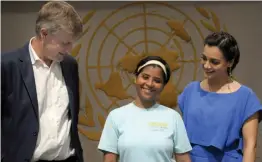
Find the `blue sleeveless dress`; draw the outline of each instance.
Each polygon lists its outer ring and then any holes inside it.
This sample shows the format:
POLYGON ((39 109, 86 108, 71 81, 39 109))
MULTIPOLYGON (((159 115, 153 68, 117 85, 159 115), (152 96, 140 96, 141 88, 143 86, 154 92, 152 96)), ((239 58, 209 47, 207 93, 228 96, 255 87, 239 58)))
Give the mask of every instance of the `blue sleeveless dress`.
POLYGON ((183 119, 185 124, 189 139, 192 146, 191 156, 192 162, 242 162, 243 154, 243 136, 241 130, 245 121, 250 117, 257 112, 261 113, 259 121, 261 121, 262 115, 262 107, 258 98, 251 89, 243 85, 236 92, 225 94, 204 91, 200 86, 199 80, 188 84, 182 93, 178 96, 178 104, 181 110, 183 119))

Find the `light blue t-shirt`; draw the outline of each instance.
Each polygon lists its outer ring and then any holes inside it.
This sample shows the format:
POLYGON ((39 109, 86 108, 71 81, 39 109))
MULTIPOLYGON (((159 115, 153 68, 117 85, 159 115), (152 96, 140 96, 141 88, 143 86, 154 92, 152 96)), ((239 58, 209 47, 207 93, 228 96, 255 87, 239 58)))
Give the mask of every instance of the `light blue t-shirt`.
POLYGON ((98 147, 99 150, 115 153, 119 155, 119 162, 172 162, 173 154, 176 153, 184 153, 192 150, 192 148, 189 142, 186 130, 180 114, 174 110, 159 104, 155 104, 152 108, 147 109, 139 108, 134 103, 130 103, 114 110, 109 113, 106 121, 98 147))

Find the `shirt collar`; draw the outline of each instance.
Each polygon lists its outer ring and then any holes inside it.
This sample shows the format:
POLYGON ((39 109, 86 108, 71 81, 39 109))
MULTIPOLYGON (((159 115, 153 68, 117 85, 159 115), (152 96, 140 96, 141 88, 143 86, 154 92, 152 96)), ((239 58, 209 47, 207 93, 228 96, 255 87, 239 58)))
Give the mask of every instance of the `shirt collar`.
POLYGON ((29 42, 29 51, 30 57, 32 64, 36 64, 34 63, 38 60, 41 61, 41 60, 36 53, 32 46, 32 44, 31 44, 33 39, 35 39, 35 37, 32 37, 29 42))

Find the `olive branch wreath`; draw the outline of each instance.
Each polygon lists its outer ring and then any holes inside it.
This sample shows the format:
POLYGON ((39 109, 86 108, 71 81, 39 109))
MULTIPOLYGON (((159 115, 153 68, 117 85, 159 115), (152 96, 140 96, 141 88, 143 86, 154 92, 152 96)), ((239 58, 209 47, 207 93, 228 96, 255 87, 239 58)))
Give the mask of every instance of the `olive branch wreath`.
MULTIPOLYGON (((221 26, 220 21, 215 13, 209 9, 206 9, 201 7, 195 6, 196 9, 206 20, 200 20, 200 23, 208 30, 212 32, 220 31, 221 30, 221 26), (211 18, 213 25, 208 22, 211 18)), ((94 121, 92 104, 91 104, 89 99, 86 95, 85 100, 85 113, 83 113, 79 114, 79 125, 81 125, 91 127, 95 127, 96 125, 94 121)), ((191 41, 191 37, 188 34, 184 28, 184 24, 187 20, 183 22, 171 20, 166 23, 176 32, 174 33, 173 34, 179 37, 187 43, 191 41)), ((90 27, 90 25, 88 25, 78 39, 77 38, 78 43, 74 46, 72 50, 71 55, 76 58, 77 62, 79 62, 79 53, 82 47, 82 42, 80 41, 83 36, 89 31, 90 27)), ((79 132, 88 138, 88 139, 97 141, 100 138, 101 132, 97 131, 89 131, 79 127, 79 132)), ((84 26, 91 20, 96 12, 95 10, 92 10, 85 15, 82 20, 84 26)), ((105 122, 105 118, 102 115, 98 114, 98 120, 101 127, 103 127, 105 122)), ((81 79, 79 85, 79 89, 80 97, 82 94, 82 88, 81 79)), ((223 30, 227 32, 227 29, 225 25, 223 25, 223 30)), ((176 44, 180 46, 177 41, 176 44)), ((180 48, 180 52, 182 51, 180 48)))
MULTIPOLYGON (((213 25, 212 25, 207 21, 202 19, 201 21, 200 19, 200 23, 208 30, 212 32, 216 32, 221 30, 222 29, 220 21, 216 14, 212 11, 213 10, 202 8, 204 7, 195 6, 196 9, 205 19, 210 20, 211 18, 213 25)), ((227 29, 225 24, 223 24, 223 29, 226 33, 227 31, 227 29)))

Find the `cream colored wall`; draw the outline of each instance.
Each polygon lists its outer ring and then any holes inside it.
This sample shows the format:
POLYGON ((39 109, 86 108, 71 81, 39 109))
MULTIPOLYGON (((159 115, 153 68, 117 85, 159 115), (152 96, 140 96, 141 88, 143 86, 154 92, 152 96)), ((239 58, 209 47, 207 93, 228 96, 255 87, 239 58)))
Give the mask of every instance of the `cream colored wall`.
MULTIPOLYGON (((143 4, 130 6, 111 17, 99 29, 98 27, 106 16, 121 7, 130 3, 120 2, 108 2, 104 3, 100 2, 74 2, 73 4, 84 18, 93 8, 97 10, 85 26, 85 28, 89 27, 88 31, 76 45, 81 44, 81 48, 76 57, 79 61, 81 82, 82 84, 81 100, 82 118, 81 122, 89 126, 80 125, 81 130, 88 131, 86 134, 90 139, 80 133, 86 161, 102 161, 102 156, 97 150, 97 141, 95 141, 98 137, 107 114, 112 108, 122 105, 131 100, 120 100, 113 97, 107 97, 103 91, 95 88, 96 83, 101 82, 105 83, 109 79, 111 72, 111 68, 114 68, 119 60, 124 57, 129 48, 134 50, 140 53, 147 49, 144 43, 132 48, 130 46, 136 42, 145 40, 145 38, 143 30, 135 32, 119 43, 119 49, 118 47, 112 60, 112 50, 119 41, 119 38, 132 29, 143 27, 143 15, 133 20, 127 20, 110 34, 106 41, 102 44, 104 38, 109 32, 108 28, 110 28, 126 17, 136 13, 143 13, 143 4), (97 67, 99 62, 101 69, 101 77, 99 78, 97 67), (112 102, 115 103, 110 109, 104 109, 101 107, 108 107, 112 102), (103 59, 98 56, 98 52, 104 57, 103 59), (86 103, 88 100, 90 104, 86 103)), ((238 41, 241 52, 241 57, 240 62, 235 71, 235 75, 238 80, 244 84, 250 87, 256 92, 260 99, 262 99, 262 90, 261 86, 262 78, 262 73, 260 73, 262 57, 260 48, 262 35, 262 24, 261 20, 262 10, 262 2, 217 2, 215 3, 207 2, 196 3, 201 7, 211 9, 217 16, 222 26, 225 24, 229 32, 235 36, 238 41)), ((41 2, 27 2, 23 5, 14 3, 5 5, 2 1, 2 7, 5 6, 2 14, 1 51, 7 51, 21 46, 34 35, 34 25, 37 11, 41 2)), ((192 59, 195 53, 198 59, 202 49, 202 40, 201 35, 206 36, 209 32, 200 22, 200 20, 205 20, 212 24, 212 20, 208 20, 199 14, 194 7, 194 2, 172 2, 167 6, 162 4, 144 4, 147 11, 165 16, 173 19, 182 20, 187 16, 193 20, 185 22, 185 28, 192 40, 194 47, 177 36, 174 37, 181 46, 184 53, 184 60, 188 60, 192 59), (172 10, 167 8, 171 6, 172 10)), ((167 21, 163 19, 148 16, 147 23, 169 34, 166 36, 158 31, 147 31, 149 39, 162 44, 170 37, 171 28, 167 25, 167 21)), ((175 85, 177 85, 178 89, 182 89, 187 83, 193 79, 202 79, 202 73, 199 69, 194 72, 194 64, 185 64, 183 73, 180 68, 173 76, 175 85), (178 83, 178 79, 182 80, 178 83)), ((117 81, 122 81, 124 87, 131 83, 124 71, 118 74, 118 70, 114 70, 117 81)), ((180 58, 181 54, 177 45, 171 40, 166 46, 168 49, 178 51, 180 58)), ((260 125, 259 147, 262 147, 262 125, 260 125)), ((148 51, 157 50, 159 45, 148 45, 148 51)), ((131 86, 126 92, 132 95, 135 93, 131 86)), ((259 148, 258 153, 262 153, 262 148, 259 148)), ((262 160, 262 159, 258 157, 257 162, 262 160)))

